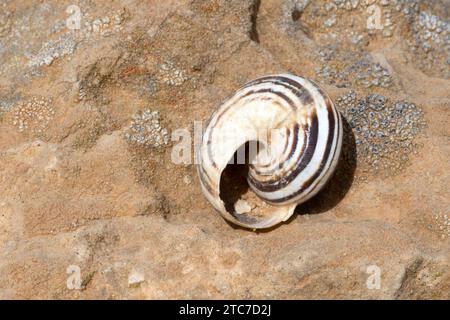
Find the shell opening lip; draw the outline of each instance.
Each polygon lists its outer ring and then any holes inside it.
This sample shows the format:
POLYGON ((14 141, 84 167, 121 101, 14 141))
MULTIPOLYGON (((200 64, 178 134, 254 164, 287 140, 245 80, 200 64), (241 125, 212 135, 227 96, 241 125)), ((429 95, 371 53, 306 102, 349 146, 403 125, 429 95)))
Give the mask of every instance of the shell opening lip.
POLYGON ((258 197, 251 188, 248 182, 249 167, 257 158, 257 157, 266 147, 263 142, 251 140, 246 142, 238 148, 223 171, 220 178, 219 185, 219 196, 227 212, 230 216, 231 221, 247 228, 255 228, 259 229, 269 227, 273 225, 274 219, 278 221, 279 219, 276 215, 272 213, 271 207, 280 207, 258 197), (235 205, 244 199, 245 204, 251 203, 247 209, 249 212, 237 212, 235 205))
POLYGON ((219 185, 219 196, 222 201, 227 212, 235 219, 244 224, 254 224, 258 222, 256 218, 251 216, 246 213, 238 213, 235 208, 235 205, 240 198, 250 190, 247 180, 249 165, 256 155, 254 154, 250 154, 251 145, 256 142, 258 150, 261 145, 258 141, 247 141, 236 151, 221 174, 219 185))

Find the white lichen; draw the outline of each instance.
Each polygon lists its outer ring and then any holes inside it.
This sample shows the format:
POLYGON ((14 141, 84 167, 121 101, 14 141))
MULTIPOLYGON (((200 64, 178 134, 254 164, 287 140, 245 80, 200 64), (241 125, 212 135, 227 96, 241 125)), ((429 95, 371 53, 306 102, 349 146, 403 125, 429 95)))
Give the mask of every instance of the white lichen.
POLYGON ((168 145, 170 138, 169 134, 167 129, 161 127, 160 120, 160 115, 158 111, 145 110, 141 113, 137 113, 133 118, 132 122, 127 131, 124 137, 131 143, 135 143, 137 144, 156 148, 168 145))
POLYGON ((41 134, 49 125, 55 114, 54 110, 51 103, 51 99, 47 99, 42 97, 35 97, 25 102, 21 102, 14 107, 13 122, 12 124, 17 127, 19 132, 24 132, 28 130, 32 133, 37 134, 41 134))

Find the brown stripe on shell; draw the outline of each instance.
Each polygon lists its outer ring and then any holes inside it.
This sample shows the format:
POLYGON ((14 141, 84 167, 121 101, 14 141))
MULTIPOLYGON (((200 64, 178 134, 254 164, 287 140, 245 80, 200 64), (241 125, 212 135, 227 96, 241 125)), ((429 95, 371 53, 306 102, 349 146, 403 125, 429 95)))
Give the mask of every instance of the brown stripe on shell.
MULTIPOLYGON (((258 164, 258 166, 253 166, 252 164, 252 170, 253 170, 255 174, 260 175, 264 174, 266 175, 274 171, 263 172, 257 169, 260 167, 265 168, 271 165, 271 163, 267 163, 265 164, 258 164)), ((290 128, 286 128, 286 136, 285 143, 282 154, 285 154, 287 149, 289 145, 289 138, 291 134, 291 130, 290 128)), ((292 131, 294 135, 293 138, 294 143, 290 144, 296 146, 298 138, 297 136, 299 128, 298 122, 297 124, 296 122, 292 131)), ((280 163, 279 162, 278 168, 282 167, 286 161, 286 160, 280 163)), ((291 158, 293 152, 291 151, 289 155, 285 158, 287 159, 291 158)), ((295 152, 295 147, 294 150, 295 152)))
MULTIPOLYGON (((283 198, 269 200, 273 203, 280 203, 288 201, 294 198, 303 192, 308 189, 314 182, 316 186, 320 181, 316 181, 323 171, 329 159, 330 154, 335 134, 335 124, 339 131, 339 116, 334 111, 332 104, 327 104, 328 112, 328 118, 329 128, 325 151, 320 165, 318 169, 315 172, 309 179, 305 181, 301 188, 300 188, 295 192, 283 198)), ((333 150, 333 158, 336 152, 337 146, 337 140, 336 142, 335 150, 333 150)), ((307 193, 310 194, 314 189, 314 188, 307 193)), ((339 135, 335 136, 339 138, 339 135)))
MULTIPOLYGON (((297 177, 308 165, 312 159, 317 145, 317 141, 319 132, 319 128, 317 115, 315 112, 311 114, 311 126, 303 132, 307 132, 307 144, 304 150, 300 153, 301 157, 298 165, 295 169, 290 172, 285 176, 280 179, 276 177, 270 180, 262 182, 254 180, 252 176, 251 182, 256 189, 263 192, 271 192, 279 190, 285 187, 297 177)), ((275 202, 274 200, 270 200, 270 202, 275 202)))
POLYGON ((244 88, 247 88, 251 86, 266 83, 270 83, 280 85, 290 90, 293 94, 297 96, 303 105, 308 105, 313 103, 313 99, 308 90, 299 83, 291 78, 280 76, 270 76, 268 77, 260 78, 245 85, 244 88))
MULTIPOLYGON (((336 117, 336 134, 337 140, 336 138, 336 143, 333 154, 330 161, 330 165, 334 161, 335 161, 338 151, 338 137, 340 137, 341 131, 342 129, 340 119, 340 115, 336 109, 334 108, 332 103, 329 97, 327 96, 326 95, 327 106, 329 109, 329 111, 333 111, 336 117)), ((313 192, 314 192, 315 188, 314 186, 305 196, 307 196, 313 192)), ((315 187, 316 186, 323 180, 319 180, 314 183, 315 187)), ((330 175, 326 178, 328 179, 332 176, 330 175)), ((327 174, 323 175, 326 176, 326 175, 327 174)))

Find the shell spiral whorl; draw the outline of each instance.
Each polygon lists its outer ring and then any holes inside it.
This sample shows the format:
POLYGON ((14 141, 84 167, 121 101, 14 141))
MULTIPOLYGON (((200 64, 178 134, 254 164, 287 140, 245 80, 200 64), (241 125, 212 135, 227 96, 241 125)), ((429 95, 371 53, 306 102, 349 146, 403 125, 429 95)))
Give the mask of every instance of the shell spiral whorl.
POLYGON ((204 133, 197 155, 199 161, 198 171, 203 192, 212 205, 229 221, 248 228, 268 228, 288 219, 293 213, 296 206, 314 196, 325 184, 335 169, 340 155, 343 132, 341 116, 328 96, 319 86, 307 79, 290 74, 282 74, 262 77, 248 83, 223 102, 213 115, 204 133), (263 146, 263 150, 254 151, 258 155, 249 162, 247 179, 249 187, 262 200, 268 205, 265 216, 253 216, 246 214, 240 214, 229 209, 221 198, 221 178, 223 172, 237 151, 250 141, 257 141, 263 146))

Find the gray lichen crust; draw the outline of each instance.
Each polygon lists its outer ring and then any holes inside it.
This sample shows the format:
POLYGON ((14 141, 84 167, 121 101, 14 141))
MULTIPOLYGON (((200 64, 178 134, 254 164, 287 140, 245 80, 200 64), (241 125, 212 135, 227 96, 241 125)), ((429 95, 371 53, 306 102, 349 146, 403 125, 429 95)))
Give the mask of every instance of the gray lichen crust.
POLYGON ((401 101, 391 101, 382 95, 376 94, 371 94, 358 99, 356 91, 351 91, 336 100, 336 105, 350 125, 355 136, 358 164, 363 172, 387 177, 400 172, 405 166, 411 154, 418 151, 417 136, 426 127, 422 109, 413 103, 401 101))
POLYGON ((168 144, 170 140, 170 136, 167 129, 161 127, 160 119, 160 115, 158 111, 143 110, 143 112, 135 114, 126 134, 125 133, 125 138, 131 143, 137 143, 135 144, 156 148, 164 146, 168 144))

